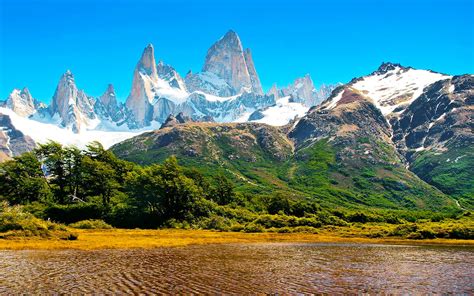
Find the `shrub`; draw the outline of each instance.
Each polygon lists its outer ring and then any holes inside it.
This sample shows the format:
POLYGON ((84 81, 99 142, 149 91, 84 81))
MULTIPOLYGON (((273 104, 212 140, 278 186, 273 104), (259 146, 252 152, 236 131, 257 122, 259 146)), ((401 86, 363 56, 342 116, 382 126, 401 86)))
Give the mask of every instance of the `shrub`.
POLYGON ((202 219, 198 224, 200 228, 207 229, 211 229, 225 231, 229 230, 231 224, 229 220, 229 219, 219 216, 214 215, 210 217, 202 219))
POLYGON ((42 220, 29 213, 24 211, 22 206, 17 205, 15 206, 10 206, 5 202, 0 202, 0 232, 3 233, 0 237, 4 238, 12 236, 32 236, 51 237, 66 238, 73 234, 68 232, 64 226, 47 221, 42 220))
POLYGON ((264 231, 264 227, 260 225, 256 224, 252 222, 253 223, 250 223, 246 224, 243 230, 244 232, 249 233, 255 233, 262 232, 264 231))
POLYGON ((77 203, 79 204, 61 205, 53 205, 49 207, 45 210, 45 217, 47 217, 54 221, 68 224, 84 220, 91 219, 101 219, 103 215, 103 208, 100 204, 90 203, 77 203))
POLYGON ((84 220, 73 223, 69 225, 69 226, 73 228, 84 229, 112 229, 113 227, 102 220, 98 220, 90 219, 88 220, 84 220))

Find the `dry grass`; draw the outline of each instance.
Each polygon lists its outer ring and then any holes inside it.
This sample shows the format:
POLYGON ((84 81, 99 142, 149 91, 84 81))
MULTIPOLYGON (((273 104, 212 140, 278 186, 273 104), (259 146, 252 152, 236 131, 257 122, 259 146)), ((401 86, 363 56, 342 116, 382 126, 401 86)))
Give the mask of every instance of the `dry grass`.
POLYGON ((453 245, 474 245, 474 241, 468 240, 435 239, 429 240, 412 240, 388 238, 377 239, 356 237, 347 237, 339 236, 328 230, 317 234, 301 233, 251 233, 221 232, 201 230, 138 230, 113 229, 109 230, 74 230, 79 236, 78 240, 71 241, 35 238, 0 239, 0 249, 10 249, 14 250, 27 249, 80 249, 84 250, 103 249, 153 248, 164 247, 178 247, 196 244, 246 243, 273 242, 303 242, 307 243, 334 242, 398 244, 419 244, 428 245, 432 244, 453 245))

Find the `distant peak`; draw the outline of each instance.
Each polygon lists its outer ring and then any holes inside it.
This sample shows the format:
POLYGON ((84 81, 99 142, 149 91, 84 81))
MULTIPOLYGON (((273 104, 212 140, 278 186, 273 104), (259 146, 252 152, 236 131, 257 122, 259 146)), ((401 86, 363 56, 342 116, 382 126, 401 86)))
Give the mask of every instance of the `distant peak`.
POLYGON ((146 72, 146 74, 151 75, 156 75, 156 66, 154 54, 154 48, 152 44, 150 42, 145 48, 139 61, 137 65, 138 70, 142 72, 146 72))
POLYGON ((384 74, 388 72, 397 69, 395 68, 406 69, 401 64, 397 63, 386 62, 382 62, 382 63, 379 67, 375 72, 375 74, 384 74))
POLYGON ((108 84, 106 92, 109 93, 115 93, 114 87, 113 84, 108 84))
POLYGON ((30 93, 28 88, 26 87, 24 87, 21 91, 22 93, 29 94, 30 93))
POLYGON ((237 33, 235 31, 231 30, 229 30, 218 42, 232 43, 237 44, 241 46, 241 42, 239 37, 237 33))
POLYGON ((70 85, 74 84, 75 83, 74 78, 74 76, 70 70, 69 69, 61 76, 60 81, 60 83, 66 83, 70 85))

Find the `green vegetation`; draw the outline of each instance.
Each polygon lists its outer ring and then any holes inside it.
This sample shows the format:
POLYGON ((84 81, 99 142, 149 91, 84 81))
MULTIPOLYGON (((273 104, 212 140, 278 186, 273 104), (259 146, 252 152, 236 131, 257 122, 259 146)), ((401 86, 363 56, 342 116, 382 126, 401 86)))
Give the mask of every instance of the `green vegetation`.
MULTIPOLYGON (((436 237, 451 238, 472 238, 472 217, 452 208, 436 211, 415 209, 415 207, 392 207, 370 201, 373 196, 365 196, 359 192, 333 187, 334 183, 344 179, 362 178, 359 186, 367 190, 379 182, 385 182, 396 191, 400 189, 387 178, 380 178, 379 173, 373 170, 362 170, 357 174, 347 172, 337 165, 333 148, 324 141, 320 141, 310 148, 300 151, 291 166, 283 159, 277 161, 284 165, 279 167, 261 166, 243 160, 232 162, 236 166, 241 166, 246 179, 242 180, 227 170, 218 170, 201 173, 203 167, 180 166, 176 157, 170 157, 158 164, 142 166, 117 158, 111 151, 107 151, 98 143, 92 143, 83 151, 51 142, 40 146, 32 152, 24 154, 0 165, 0 199, 14 206, 3 206, 0 222, 0 232, 19 231, 30 234, 48 237, 48 231, 66 231, 64 227, 44 220, 67 224, 71 227, 84 229, 133 228, 152 228, 211 229, 220 231, 289 233, 294 232, 317 233, 329 227, 352 229, 358 225, 378 225, 367 236, 398 236, 414 238, 436 237), (248 182, 252 175, 265 180, 259 183, 253 178, 248 182), (333 178, 336 174, 343 176, 339 179, 333 178)), ((415 193, 405 190, 409 195, 415 193)), ((64 238, 75 238, 71 235, 64 238)))
POLYGON ((66 230, 66 228, 62 225, 42 220, 27 212, 19 205, 9 206, 7 202, 3 201, 0 204, 0 238, 19 237, 39 236, 46 238, 57 238, 69 240, 75 240, 78 236, 66 230))
POLYGON ((416 160, 412 166, 412 170, 424 180, 438 188, 445 193, 454 196, 464 208, 470 209, 474 209, 474 183, 473 179, 474 155, 474 147, 461 148, 451 147, 444 153, 423 152, 417 156, 416 160))

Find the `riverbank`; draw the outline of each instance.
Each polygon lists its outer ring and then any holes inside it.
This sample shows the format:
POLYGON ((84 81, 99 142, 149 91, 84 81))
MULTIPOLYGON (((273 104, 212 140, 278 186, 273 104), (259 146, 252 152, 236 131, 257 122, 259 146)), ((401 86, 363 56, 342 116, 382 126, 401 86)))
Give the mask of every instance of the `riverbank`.
POLYGON ((39 249, 76 249, 85 250, 108 249, 154 248, 165 247, 180 247, 189 245, 208 244, 276 242, 327 243, 363 243, 386 244, 428 245, 474 246, 474 240, 440 239, 434 239, 414 240, 398 238, 374 238, 345 236, 329 230, 315 234, 309 233, 272 233, 268 232, 260 233, 223 232, 204 230, 191 230, 169 229, 160 230, 118 229, 96 230, 85 230, 73 229, 78 236, 78 240, 45 239, 34 237, 0 239, 0 249, 16 250, 39 249))

